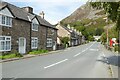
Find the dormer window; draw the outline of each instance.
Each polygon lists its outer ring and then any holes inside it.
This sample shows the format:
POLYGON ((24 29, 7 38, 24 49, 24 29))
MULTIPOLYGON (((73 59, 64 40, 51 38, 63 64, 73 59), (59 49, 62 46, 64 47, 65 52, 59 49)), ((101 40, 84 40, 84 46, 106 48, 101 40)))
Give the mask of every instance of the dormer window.
POLYGON ((5 24, 5 16, 2 16, 2 24, 5 24))
POLYGON ((0 25, 8 27, 12 27, 12 18, 7 16, 1 15, 0 16, 1 20, 0 25))
POLYGON ((40 25, 33 23, 32 24, 32 30, 34 31, 38 31, 38 26, 40 25))
POLYGON ((38 31, 39 25, 39 23, 35 17, 32 21, 32 31, 38 31))

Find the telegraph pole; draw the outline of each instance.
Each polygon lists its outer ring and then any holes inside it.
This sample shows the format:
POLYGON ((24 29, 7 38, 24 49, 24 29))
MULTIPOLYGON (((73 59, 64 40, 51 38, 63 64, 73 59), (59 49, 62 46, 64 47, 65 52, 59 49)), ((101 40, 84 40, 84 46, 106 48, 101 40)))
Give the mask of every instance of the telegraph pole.
MULTIPOLYGON (((107 50, 109 45, 109 40, 108 35, 109 37, 108 28, 108 24, 107 25, 107 30, 106 34, 107 38, 107 50)), ((107 17, 106 19, 106 23, 108 23, 108 19, 107 17)))
POLYGON ((107 28, 107 48, 108 50, 109 43, 108 32, 108 26, 107 28))

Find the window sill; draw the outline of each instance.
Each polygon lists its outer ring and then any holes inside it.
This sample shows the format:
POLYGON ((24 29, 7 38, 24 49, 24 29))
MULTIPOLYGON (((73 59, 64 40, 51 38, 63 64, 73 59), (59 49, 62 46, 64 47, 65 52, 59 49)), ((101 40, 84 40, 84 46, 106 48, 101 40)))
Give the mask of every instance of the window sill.
POLYGON ((0 52, 8 52, 12 50, 10 50, 0 50, 0 52))

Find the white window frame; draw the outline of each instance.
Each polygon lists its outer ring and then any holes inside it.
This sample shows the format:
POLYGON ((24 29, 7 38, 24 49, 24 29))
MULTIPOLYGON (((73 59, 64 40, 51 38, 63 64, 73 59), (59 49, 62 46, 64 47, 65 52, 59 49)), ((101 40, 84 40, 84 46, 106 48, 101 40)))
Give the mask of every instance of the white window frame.
POLYGON ((33 23, 32 24, 32 30, 34 31, 38 31, 39 24, 33 23))
POLYGON ((3 39, 4 40, 0 39, 0 44, 1 48, 0 46, 0 52, 9 51, 11 51, 11 36, 0 36, 0 38, 5 38, 3 39), (4 47, 3 49, 2 47, 2 42, 5 44, 3 45, 4 47), (7 42, 10 42, 8 46, 7 42), (9 49, 8 47, 9 45, 9 49))
POLYGON ((31 40, 31 48, 33 49, 37 49, 38 47, 38 38, 36 37, 32 37, 31 40), (35 47, 35 45, 36 45, 36 46, 35 47))
POLYGON ((47 47, 52 47, 53 45, 52 39, 51 38, 47 38, 47 47))
POLYGON ((3 15, 0 14, 0 25, 8 27, 12 27, 12 17, 7 16, 3 15), (3 25, 3 17, 5 17, 4 23, 5 22, 3 25))

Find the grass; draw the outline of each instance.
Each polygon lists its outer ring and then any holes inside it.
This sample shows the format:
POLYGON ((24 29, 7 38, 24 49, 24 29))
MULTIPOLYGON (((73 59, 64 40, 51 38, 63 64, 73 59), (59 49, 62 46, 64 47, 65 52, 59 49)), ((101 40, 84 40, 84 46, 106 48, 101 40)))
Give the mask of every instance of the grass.
MULTIPOLYGON (((22 57, 24 56, 16 52, 14 53, 10 53, 2 55, 0 55, 0 59, 4 60, 4 59, 17 58, 22 57)), ((49 51, 47 50, 34 50, 30 52, 29 53, 29 54, 33 54, 34 55, 46 53, 49 51)))
POLYGON ((2 59, 2 56, 0 56, 0 59, 2 59))
POLYGON ((108 69, 110 73, 111 77, 113 77, 112 68, 111 69, 110 64, 108 68, 108 69))
POLYGON ((8 59, 13 58, 22 57, 22 55, 18 53, 12 53, 10 54, 1 55, 0 58, 1 59, 8 59))
POLYGON ((117 44, 114 48, 114 50, 115 52, 119 50, 119 46, 117 44))
POLYGON ((104 15, 105 14, 105 10, 104 12, 103 10, 99 12, 94 15, 104 15))
POLYGON ((94 20, 90 19, 82 19, 80 22, 85 25, 88 24, 94 20))
POLYGON ((29 53, 29 54, 33 54, 34 55, 46 53, 49 51, 47 50, 34 50, 30 52, 29 53))

